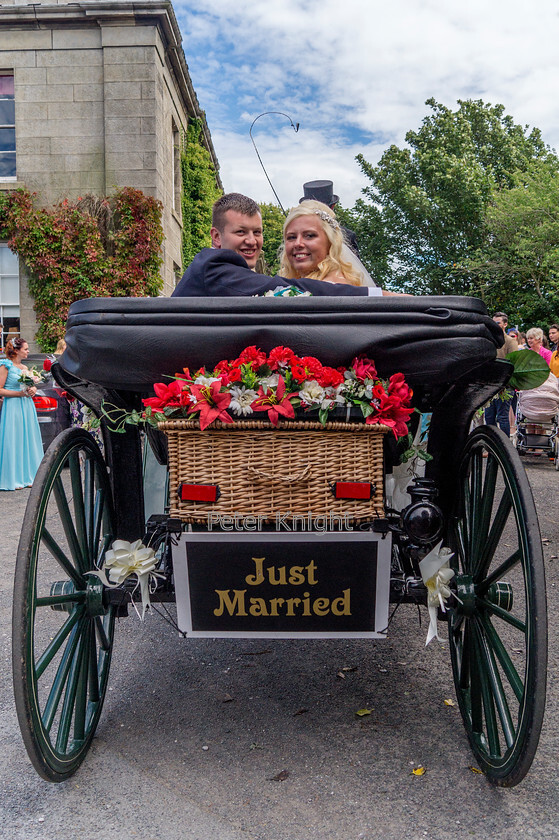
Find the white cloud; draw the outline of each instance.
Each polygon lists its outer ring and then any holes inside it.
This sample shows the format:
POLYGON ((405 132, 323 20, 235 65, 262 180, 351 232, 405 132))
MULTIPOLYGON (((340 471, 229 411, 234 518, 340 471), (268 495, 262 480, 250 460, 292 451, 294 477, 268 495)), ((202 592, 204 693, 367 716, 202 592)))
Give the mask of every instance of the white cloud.
POLYGON ((521 0, 391 0, 266 0, 175 0, 175 7, 185 38, 184 48, 201 105, 207 113, 226 189, 243 191, 265 200, 274 200, 250 143, 248 128, 255 115, 268 110, 285 111, 302 125, 298 135, 269 116, 259 121, 255 138, 265 165, 283 202, 297 202, 303 180, 330 177, 346 206, 355 201, 364 182, 353 156, 359 151, 375 163, 384 148, 366 139, 375 137, 402 144, 406 130, 417 128, 427 111, 424 101, 432 96, 452 108, 458 98, 479 98, 494 104, 500 101, 517 122, 539 127, 547 143, 559 147, 559 119, 555 113, 559 94, 559 10, 554 0, 543 0, 531 7, 521 0), (351 138, 354 131, 362 132, 363 143, 351 138))

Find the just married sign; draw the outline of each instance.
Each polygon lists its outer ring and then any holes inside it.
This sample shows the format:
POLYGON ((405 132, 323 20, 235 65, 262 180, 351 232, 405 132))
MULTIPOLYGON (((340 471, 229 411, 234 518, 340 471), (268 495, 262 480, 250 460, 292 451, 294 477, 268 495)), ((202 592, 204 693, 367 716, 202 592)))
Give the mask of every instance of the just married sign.
POLYGON ((324 638, 345 638, 384 637, 388 618, 391 539, 371 532, 279 533, 269 531, 257 533, 186 532, 173 549, 173 561, 179 630, 190 636, 211 637, 324 638))

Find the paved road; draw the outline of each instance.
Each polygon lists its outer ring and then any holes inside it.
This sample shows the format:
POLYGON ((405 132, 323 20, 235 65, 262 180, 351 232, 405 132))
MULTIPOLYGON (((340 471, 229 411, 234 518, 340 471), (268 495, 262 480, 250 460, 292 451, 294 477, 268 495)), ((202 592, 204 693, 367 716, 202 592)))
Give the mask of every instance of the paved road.
POLYGON ((10 612, 15 549, 28 491, 0 494, 1 565, 0 570, 0 836, 6 840, 130 838, 180 840, 415 840, 419 838, 559 838, 559 709, 558 662, 559 518, 557 514, 559 475, 545 459, 527 458, 526 463, 535 494, 544 538, 550 614, 550 659, 547 715, 539 751, 529 777, 515 790, 497 790, 468 768, 473 762, 457 709, 443 704, 454 693, 447 647, 434 643, 424 649, 426 625, 419 627, 417 613, 410 605, 397 611, 388 641, 269 642, 182 640, 159 618, 151 616, 142 626, 135 617, 120 621, 107 701, 92 750, 76 777, 56 786, 40 780, 29 763, 20 738, 12 697, 10 657, 10 612), (414 763, 428 768, 423 777, 410 775, 414 763), (354 711, 367 706, 372 715, 359 720, 354 711), (335 675, 344 666, 355 668, 342 680, 335 675), (284 770, 289 774, 282 782, 271 779, 284 770))

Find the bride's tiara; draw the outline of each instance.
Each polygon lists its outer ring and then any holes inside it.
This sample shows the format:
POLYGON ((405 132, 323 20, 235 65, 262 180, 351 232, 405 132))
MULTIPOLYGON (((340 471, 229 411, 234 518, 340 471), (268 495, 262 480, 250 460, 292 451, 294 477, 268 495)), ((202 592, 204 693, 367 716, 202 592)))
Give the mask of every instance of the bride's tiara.
POLYGON ((335 230, 340 230, 340 226, 336 219, 335 219, 329 214, 325 211, 320 209, 313 209, 311 213, 318 215, 322 220, 328 224, 335 230))

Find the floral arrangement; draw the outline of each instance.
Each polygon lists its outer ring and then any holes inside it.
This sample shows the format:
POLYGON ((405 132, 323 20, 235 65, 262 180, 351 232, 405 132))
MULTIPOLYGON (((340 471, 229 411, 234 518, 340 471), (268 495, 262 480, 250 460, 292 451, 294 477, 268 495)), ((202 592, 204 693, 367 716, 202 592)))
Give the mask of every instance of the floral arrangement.
POLYGON ((277 426, 280 418, 292 419, 317 412, 320 423, 326 424, 331 411, 342 408, 348 412, 354 406, 360 410, 367 424, 382 424, 391 428, 396 438, 408 435, 407 423, 414 409, 411 405, 412 391, 406 383, 402 373, 396 373, 387 380, 379 378, 373 360, 363 357, 355 357, 348 369, 327 367, 314 357, 298 357, 289 347, 277 346, 268 355, 254 345, 243 350, 238 359, 220 361, 213 370, 202 368, 193 373, 187 368, 175 375, 170 384, 158 383, 154 385, 155 396, 143 400, 144 411, 123 415, 119 409, 104 410, 115 431, 123 431, 125 423, 148 423, 152 425, 169 418, 198 416, 202 431, 215 421, 232 424, 235 419, 258 418, 265 414, 273 426, 277 426))
POLYGON ((48 374, 44 371, 39 371, 35 366, 31 366, 22 371, 19 376, 19 380, 25 388, 36 387, 43 383, 48 378, 48 374))

